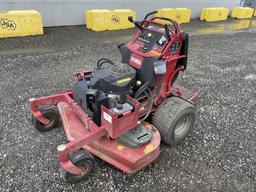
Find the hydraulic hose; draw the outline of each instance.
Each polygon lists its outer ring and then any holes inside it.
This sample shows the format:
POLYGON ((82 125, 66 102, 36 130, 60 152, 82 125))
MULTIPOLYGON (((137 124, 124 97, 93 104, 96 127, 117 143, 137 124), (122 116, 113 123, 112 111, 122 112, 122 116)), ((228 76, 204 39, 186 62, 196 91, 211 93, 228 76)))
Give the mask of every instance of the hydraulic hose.
POLYGON ((136 99, 149 87, 150 83, 150 81, 148 81, 142 85, 136 92, 134 96, 135 100, 136 99))
POLYGON ((97 63, 97 70, 101 69, 101 66, 104 64, 109 64, 114 65, 114 64, 110 59, 104 58, 102 58, 98 60, 97 63))
POLYGON ((148 110, 145 116, 141 119, 140 118, 140 123, 141 123, 145 120, 146 120, 149 115, 151 112, 153 105, 153 98, 151 90, 148 88, 144 91, 145 93, 145 94, 147 97, 148 103, 149 105, 148 110))

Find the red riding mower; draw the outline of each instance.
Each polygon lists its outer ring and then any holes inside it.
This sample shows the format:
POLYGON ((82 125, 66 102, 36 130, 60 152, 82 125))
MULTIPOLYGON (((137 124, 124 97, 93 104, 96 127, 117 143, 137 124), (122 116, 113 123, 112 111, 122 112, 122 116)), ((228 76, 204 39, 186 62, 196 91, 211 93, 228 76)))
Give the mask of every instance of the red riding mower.
POLYGON ((128 44, 122 44, 118 46, 122 56, 122 62, 116 66, 111 60, 103 58, 98 61, 96 70, 83 72, 75 74, 75 82, 72 90, 49 96, 29 99, 30 109, 33 115, 33 123, 36 129, 42 132, 48 131, 58 126, 60 119, 64 128, 68 143, 59 145, 57 149, 63 175, 66 181, 76 183, 87 177, 94 167, 94 155, 127 173, 134 173, 142 169, 156 159, 159 154, 160 141, 170 145, 174 145, 181 141, 192 130, 195 120, 195 107, 192 102, 197 96, 197 92, 192 92, 174 83, 180 71, 185 71, 187 64, 188 42, 188 35, 182 31, 178 23, 171 19, 159 17, 147 18, 157 12, 151 12, 140 22, 135 22, 132 17, 128 18, 139 30, 128 44), (152 124, 145 122, 151 114, 152 124), (169 26, 158 21, 169 21, 169 26), (112 66, 103 68, 105 64, 112 66))

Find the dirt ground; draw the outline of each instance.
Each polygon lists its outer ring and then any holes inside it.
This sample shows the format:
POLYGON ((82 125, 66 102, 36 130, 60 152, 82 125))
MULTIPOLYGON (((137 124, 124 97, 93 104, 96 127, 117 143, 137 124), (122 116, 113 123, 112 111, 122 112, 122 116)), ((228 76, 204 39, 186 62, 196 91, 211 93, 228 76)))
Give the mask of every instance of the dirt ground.
POLYGON ((185 27, 191 35, 190 42, 190 51, 187 70, 179 76, 178 81, 184 86, 198 91, 201 95, 196 104, 198 111, 198 117, 193 131, 182 145, 171 147, 161 144, 161 153, 157 161, 148 167, 134 175, 127 175, 97 158, 95 168, 89 179, 75 185, 65 183, 60 176, 58 159, 56 150, 57 146, 66 142, 62 127, 43 134, 34 129, 30 121, 31 117, 28 107, 28 98, 51 94, 70 88, 72 84, 72 73, 93 68, 97 60, 102 57, 107 57, 118 63, 121 59, 116 45, 130 40, 134 30, 128 30, 96 33, 86 30, 84 26, 46 28, 44 36, 4 39, 0 39, 0 83, 1 87, 0 114, 0 191, 196 191, 231 191, 256 191, 256 64, 256 27, 240 30, 226 30, 222 32, 210 34, 200 32, 199 28, 214 28, 213 24, 207 26, 195 21, 185 27))

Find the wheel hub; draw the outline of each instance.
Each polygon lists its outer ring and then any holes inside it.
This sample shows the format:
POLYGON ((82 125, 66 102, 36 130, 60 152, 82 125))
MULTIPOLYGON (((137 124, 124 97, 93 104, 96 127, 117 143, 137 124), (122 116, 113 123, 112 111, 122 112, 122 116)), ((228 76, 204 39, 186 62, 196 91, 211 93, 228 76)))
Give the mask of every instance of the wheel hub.
POLYGON ((49 128, 50 127, 54 124, 54 120, 50 119, 49 120, 49 124, 48 122, 45 126, 44 124, 45 128, 49 128))
POLYGON ((80 176, 84 176, 82 175, 86 174, 86 171, 87 173, 89 166, 88 168, 87 164, 85 164, 79 167, 82 169, 80 176))
POLYGON ((190 126, 191 122, 191 116, 189 115, 187 115, 182 118, 180 120, 177 124, 175 128, 174 133, 175 137, 178 137, 183 135, 184 133, 185 135, 190 126))

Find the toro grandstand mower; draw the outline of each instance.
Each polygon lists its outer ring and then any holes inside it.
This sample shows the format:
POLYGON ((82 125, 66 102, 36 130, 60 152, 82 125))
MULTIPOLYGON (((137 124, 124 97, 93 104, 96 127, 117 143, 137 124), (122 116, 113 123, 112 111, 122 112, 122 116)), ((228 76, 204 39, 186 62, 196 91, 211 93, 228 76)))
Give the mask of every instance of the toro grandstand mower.
POLYGON ((62 174, 67 182, 77 182, 87 177, 94 167, 94 159, 92 155, 96 156, 127 173, 134 173, 148 165, 159 156, 160 139, 166 144, 173 145, 183 140, 192 128, 195 121, 195 108, 192 101, 197 97, 197 92, 192 92, 174 83, 180 72, 185 70, 187 65, 188 43, 188 35, 182 31, 178 23, 168 18, 155 17, 148 19, 150 15, 157 13, 151 11, 142 22, 134 22, 132 16, 128 18, 139 30, 128 44, 122 44, 118 46, 122 56, 121 64, 114 64, 110 59, 102 58, 97 63, 97 69, 93 71, 82 72, 75 74, 75 82, 72 90, 49 96, 29 100, 30 108, 33 115, 33 123, 36 129, 42 132, 48 131, 58 126, 60 119, 64 128, 68 143, 57 147, 59 160, 62 168, 62 174), (160 21, 169 21, 169 26, 160 21), (112 66, 104 69, 105 63, 112 66), (147 122, 149 114, 152 124, 147 122))

